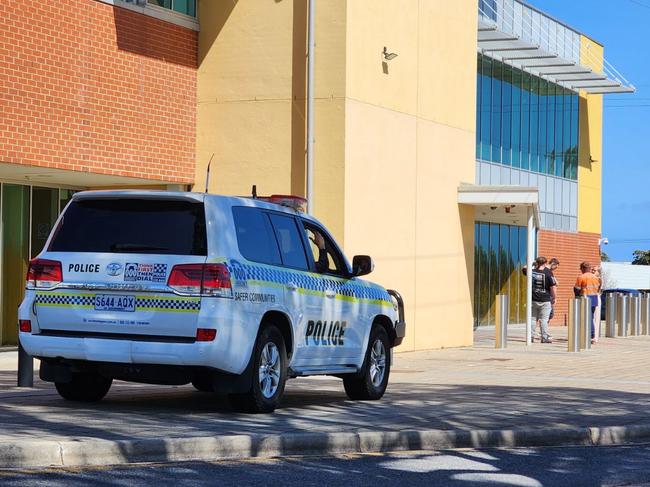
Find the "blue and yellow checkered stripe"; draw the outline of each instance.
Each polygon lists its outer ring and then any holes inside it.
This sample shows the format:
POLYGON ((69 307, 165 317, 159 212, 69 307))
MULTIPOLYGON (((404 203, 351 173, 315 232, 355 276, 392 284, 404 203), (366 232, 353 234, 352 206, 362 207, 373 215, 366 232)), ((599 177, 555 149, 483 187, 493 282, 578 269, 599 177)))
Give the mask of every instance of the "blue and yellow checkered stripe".
POLYGON ((246 263, 238 261, 230 261, 229 266, 232 276, 237 280, 244 280, 253 285, 272 286, 283 287, 290 283, 296 284, 300 293, 321 295, 330 290, 336 292, 336 298, 349 301, 364 301, 384 305, 394 305, 390 295, 381 287, 355 280, 341 279, 309 272, 293 271, 289 269, 281 269, 276 267, 246 263))
MULTIPOLYGON (((137 296, 135 307, 136 311, 188 312, 192 313, 200 311, 201 302, 200 298, 195 298, 189 297, 185 298, 150 296, 137 296)), ((35 300, 37 306, 66 308, 64 307, 77 308, 94 308, 95 304, 95 294, 73 294, 53 293, 50 292, 46 293, 37 293, 35 300)))

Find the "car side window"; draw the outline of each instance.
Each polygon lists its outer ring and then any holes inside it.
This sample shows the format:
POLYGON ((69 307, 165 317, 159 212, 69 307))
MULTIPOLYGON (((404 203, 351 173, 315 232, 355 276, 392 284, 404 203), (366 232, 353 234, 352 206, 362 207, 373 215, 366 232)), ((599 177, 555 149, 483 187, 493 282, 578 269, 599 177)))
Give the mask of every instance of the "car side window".
POLYGON ((252 207, 233 207, 233 213, 239 250, 243 257, 251 261, 274 265, 277 265, 281 263, 280 251, 269 220, 267 215, 260 209, 252 207))
POLYGON ((346 277, 347 273, 343 260, 334 243, 322 229, 315 225, 303 221, 303 225, 308 239, 310 243, 311 256, 316 272, 324 274, 331 274, 343 277, 346 277))
POLYGON ((299 232, 295 218, 274 213, 268 213, 273 227, 283 264, 287 266, 303 270, 309 269, 301 235, 299 232))

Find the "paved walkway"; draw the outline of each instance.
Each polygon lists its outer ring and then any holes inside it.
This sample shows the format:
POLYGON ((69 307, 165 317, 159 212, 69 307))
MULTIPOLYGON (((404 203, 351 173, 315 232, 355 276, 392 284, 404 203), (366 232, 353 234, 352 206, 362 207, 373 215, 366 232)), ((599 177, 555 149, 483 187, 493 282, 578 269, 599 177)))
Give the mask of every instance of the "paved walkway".
POLYGON ((192 387, 150 386, 115 382, 105 401, 91 405, 69 403, 59 398, 53 386, 36 380, 34 390, 14 388, 16 352, 0 352, 0 442, 19 439, 64 439, 97 438, 124 440, 145 438, 207 436, 226 434, 428 429, 499 429, 517 427, 535 428, 625 425, 650 422, 650 337, 633 337, 622 339, 603 339, 591 351, 574 354, 566 352, 565 328, 552 329, 558 340, 553 344, 536 344, 526 348, 520 328, 512 331, 507 350, 495 350, 488 331, 477 332, 475 347, 396 354, 389 388, 383 400, 376 402, 355 402, 347 400, 340 380, 329 378, 294 379, 288 383, 283 407, 271 415, 244 415, 231 412, 222 398, 194 391, 192 387))

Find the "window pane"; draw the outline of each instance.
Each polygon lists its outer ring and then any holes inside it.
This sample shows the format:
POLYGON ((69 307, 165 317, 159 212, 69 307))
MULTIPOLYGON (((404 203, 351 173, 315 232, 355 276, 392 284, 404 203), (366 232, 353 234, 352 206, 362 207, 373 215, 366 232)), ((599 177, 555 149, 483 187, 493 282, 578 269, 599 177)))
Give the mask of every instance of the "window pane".
POLYGON ((531 76, 529 73, 524 72, 522 75, 522 98, 521 145, 521 168, 528 170, 530 166, 529 162, 530 154, 530 98, 531 76))
POLYGON ((500 273, 499 264, 499 224, 490 224, 489 259, 490 257, 490 272, 489 283, 490 287, 489 298, 489 312, 488 321, 490 325, 494 325, 495 321, 495 297, 499 290, 499 277, 500 273))
POLYGON ((539 77, 531 76, 530 114, 530 154, 531 152, 530 167, 531 171, 539 172, 539 146, 538 142, 539 108, 539 77))
POLYGON ((521 147, 521 90, 522 72, 517 69, 513 69, 512 96, 512 121, 511 134, 512 156, 512 166, 518 168, 521 164, 521 157, 520 153, 521 147))
POLYGON ((526 321, 525 315, 526 311, 527 291, 527 285, 526 278, 521 271, 522 267, 527 264, 527 258, 528 258, 526 249, 527 245, 527 227, 521 227, 519 233, 519 256, 520 270, 518 274, 520 281, 520 313, 519 317, 521 323, 526 321))
POLYGON ((165 8, 171 9, 172 5, 172 0, 147 0, 147 3, 165 8))
POLYGON ((492 61, 488 56, 483 56, 482 79, 482 86, 481 101, 482 105, 481 112, 481 159, 486 160, 491 160, 491 133, 491 94, 492 90, 491 83, 491 77, 492 61))
POLYGON ((570 91, 565 89, 564 92, 564 108, 562 111, 562 119, 563 117, 562 125, 563 129, 562 142, 562 160, 564 173, 562 175, 566 178, 571 178, 571 101, 572 97, 570 91))
POLYGON ((55 223, 58 216, 59 194, 59 189, 33 187, 32 192, 32 210, 31 233, 31 250, 30 254, 32 258, 39 254, 44 247, 51 230, 55 223))
POLYGON ((481 125, 481 107, 482 79, 481 73, 482 63, 482 57, 479 53, 477 56, 477 75, 476 98, 476 159, 481 159, 480 143, 481 125))
POLYGON ((507 165, 511 165, 511 131, 512 109, 512 67, 504 64, 503 69, 502 94, 502 162, 507 165))
POLYGON ((573 100, 572 105, 572 120, 571 125, 572 129, 571 140, 572 154, 571 175, 571 179, 576 180, 577 176, 579 144, 579 95, 572 95, 573 100))
POLYGON ((489 321, 489 272, 490 268, 489 251, 489 224, 485 223, 480 223, 479 237, 480 255, 481 255, 479 272, 480 276, 479 307, 479 319, 481 325, 488 325, 489 321))
POLYGON ((555 170, 554 175, 560 177, 564 174, 563 162, 563 137, 564 133, 563 124, 564 119, 563 115, 564 107, 564 89, 558 85, 556 88, 556 94, 555 101, 556 99, 555 114, 555 170))
POLYGON ((491 125, 491 145, 492 149, 491 156, 491 160, 495 162, 501 162, 501 111, 502 89, 502 80, 501 82, 503 64, 497 61, 493 61, 492 78, 492 92, 491 125))
POLYGON ((280 264, 281 262, 278 246, 267 216, 260 209, 244 207, 233 207, 233 214, 237 236, 238 245, 241 255, 249 260, 269 264, 280 264))
POLYGON ((280 250, 282 259, 284 265, 304 270, 308 269, 307 261, 301 236, 294 218, 277 214, 271 214, 270 216, 280 250))
POLYGON ((72 197, 77 191, 65 189, 60 189, 59 192, 59 213, 63 211, 64 210, 66 206, 72 198, 72 197))
POLYGON ((519 233, 520 227, 516 226, 512 226, 510 229, 510 263, 511 267, 510 282, 510 323, 521 323, 518 316, 519 308, 519 295, 520 291, 519 287, 520 281, 519 276, 520 272, 519 263, 519 233))
POLYGON ((509 294, 510 261, 509 232, 509 225, 499 225, 500 238, 499 245, 499 268, 500 270, 499 275, 498 294, 509 294))
POLYGON ((546 123, 547 131, 547 142, 546 146, 547 160, 547 174, 554 174, 555 159, 555 84, 549 83, 547 102, 547 119, 546 123))
POLYGON ((49 248, 50 251, 78 252, 91 252, 182 255, 207 255, 206 229, 203 203, 176 200, 130 198, 132 199, 86 199, 74 201, 67 207, 63 219, 49 248))
POLYGON ((178 12, 188 15, 192 16, 196 16, 195 7, 195 0, 173 0, 173 9, 178 12))
POLYGON ((539 163, 539 172, 543 173, 547 173, 548 169, 547 150, 547 128, 546 126, 547 112, 548 90, 549 82, 541 78, 539 84, 540 85, 539 110, 539 137, 538 141, 539 163))

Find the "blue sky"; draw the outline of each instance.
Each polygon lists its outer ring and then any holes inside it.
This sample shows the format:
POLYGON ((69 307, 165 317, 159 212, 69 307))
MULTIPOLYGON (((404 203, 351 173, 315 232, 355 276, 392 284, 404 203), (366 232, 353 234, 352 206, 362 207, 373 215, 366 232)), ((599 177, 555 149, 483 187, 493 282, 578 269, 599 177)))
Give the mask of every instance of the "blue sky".
POLYGON ((603 161, 603 237, 607 237, 611 243, 602 249, 615 261, 628 261, 632 259, 632 251, 638 249, 650 249, 650 157, 646 151, 650 140, 650 56, 647 51, 650 44, 650 0, 530 0, 531 4, 568 24, 605 45, 605 58, 637 88, 636 94, 612 94, 604 96, 603 161))

